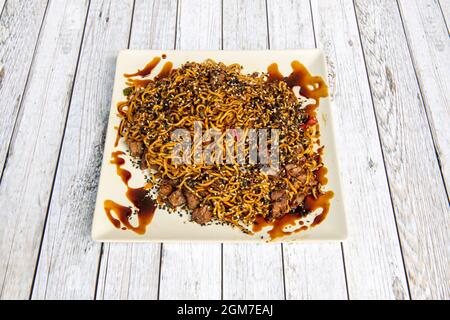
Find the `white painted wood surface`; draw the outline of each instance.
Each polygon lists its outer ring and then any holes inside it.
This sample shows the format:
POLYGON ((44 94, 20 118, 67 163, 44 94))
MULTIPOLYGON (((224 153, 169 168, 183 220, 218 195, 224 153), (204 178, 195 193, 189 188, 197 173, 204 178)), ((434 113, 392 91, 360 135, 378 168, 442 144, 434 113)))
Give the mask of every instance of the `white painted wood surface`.
POLYGON ((1 259, 2 298, 29 298, 40 245, 44 229, 44 224, 65 125, 66 116, 71 97, 72 88, 89 1, 53 1, 49 5, 36 50, 27 85, 22 98, 20 117, 16 122, 14 135, 11 141, 8 159, 4 169, 0 189, 0 201, 3 207, 2 222, 7 227, 3 229, 0 254, 1 259))
POLYGON ((0 168, 3 168, 7 156, 9 145, 20 107, 23 93, 27 80, 38 37, 45 13, 47 5, 47 1, 41 0, 30 2, 25 0, 19 1, 9 1, 5 3, 0 19, 0 91, 2 115, 0 118, 0 168))
POLYGON ((400 0, 399 5, 415 69, 428 117, 428 121, 431 128, 440 165, 446 185, 447 193, 450 188, 450 136, 448 132, 450 120, 450 44, 448 31, 441 17, 439 3, 431 0, 420 0, 408 1, 400 0))
POLYGON ((411 297, 415 299, 434 298, 450 298, 448 287, 450 276, 448 269, 450 262, 450 213, 448 200, 439 168, 426 115, 404 32, 396 1, 384 0, 376 3, 372 1, 356 1, 356 9, 374 104, 387 173, 402 246, 402 250, 408 275, 411 297))
POLYGON ((93 0, 91 3, 73 91, 65 134, 49 209, 43 242, 32 295, 33 299, 91 299, 95 297, 97 277, 101 245, 92 241, 90 234, 92 219, 102 155, 105 132, 110 106, 116 58, 119 50, 127 47, 132 14, 133 1, 109 1, 93 0))
POLYGON ((39 1, 8 1, 0 1, 0 65, 3 69, 0 73, 0 161, 2 170, 0 189, 3 222, 0 226, 0 270, 1 298, 68 299, 252 299, 309 299, 313 298, 346 299, 405 299, 450 298, 450 223, 448 195, 449 171, 449 48, 448 27, 450 8, 448 0, 385 0, 378 2, 359 0, 320 0, 230 0, 131 0, 39 1), (267 245, 219 244, 97 244, 90 239, 91 218, 94 206, 117 53, 122 48, 171 48, 181 49, 278 49, 316 46, 325 50, 334 79, 332 83, 339 157, 343 180, 350 236, 345 243, 267 245))
POLYGON ((447 25, 448 32, 450 33, 450 1, 446 0, 438 0, 438 4, 440 5, 442 12, 443 15, 447 25))
MULTIPOLYGON (((160 266, 161 244, 111 244, 105 243, 104 248, 104 253, 101 257, 101 266, 97 289, 97 299, 158 299, 158 290, 160 266), (119 291, 117 287, 117 283, 122 283, 119 291)), ((177 7, 177 1, 151 0, 137 0, 134 5, 133 20, 130 37, 130 48, 135 49, 145 48, 162 49, 174 49, 177 7)))
POLYGON ((2 12, 5 4, 6 0, 0 0, 0 14, 2 12))
POLYGON ((343 249, 347 273, 348 291, 350 299, 374 299, 378 298, 401 299, 408 298, 408 293, 398 238, 389 193, 370 93, 352 0, 327 1, 312 1, 312 10, 318 48, 323 48, 334 65, 336 77, 334 105, 338 122, 338 145, 344 147, 338 148, 341 174, 348 216, 349 238, 343 245, 343 249))

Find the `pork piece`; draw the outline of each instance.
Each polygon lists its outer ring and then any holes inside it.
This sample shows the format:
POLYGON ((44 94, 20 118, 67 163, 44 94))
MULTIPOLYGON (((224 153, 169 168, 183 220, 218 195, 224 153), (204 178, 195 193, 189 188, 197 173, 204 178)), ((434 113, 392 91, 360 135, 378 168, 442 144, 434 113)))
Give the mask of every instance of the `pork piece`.
POLYGON ((298 166, 293 164, 289 164, 285 166, 285 167, 289 175, 289 176, 294 177, 301 183, 303 184, 306 183, 307 177, 307 172, 298 166))
POLYGON ((277 201, 283 199, 285 199, 287 194, 286 190, 276 190, 278 191, 273 191, 271 194, 271 200, 273 201, 277 201))
POLYGON ((146 156, 147 150, 144 150, 142 154, 140 165, 140 169, 142 170, 146 170, 148 167, 147 161, 146 160, 146 156))
POLYGON ((278 219, 283 217, 289 211, 288 200, 286 199, 284 199, 273 203, 272 206, 272 214, 273 218, 278 219))
POLYGON ((172 192, 168 198, 169 202, 172 206, 173 207, 177 207, 182 205, 186 203, 186 199, 184 196, 182 191, 181 190, 177 190, 173 192, 172 192))
POLYGON ((202 206, 204 207, 199 207, 192 211, 192 220, 199 224, 205 224, 211 220, 212 216, 210 210, 207 206, 202 206))
POLYGON ((302 168, 301 168, 298 166, 293 164, 289 164, 284 167, 289 175, 295 177, 299 176, 302 172, 302 168))
POLYGON ((142 157, 143 152, 144 150, 144 146, 143 142, 133 141, 129 139, 126 139, 126 143, 128 144, 130 151, 131 155, 138 158, 142 157))
POLYGON ((305 198, 305 195, 300 193, 296 195, 292 201, 292 207, 296 207, 300 206, 303 202, 305 198))
POLYGON ((166 179, 163 179, 160 184, 159 195, 163 196, 164 197, 168 196, 172 193, 173 189, 173 187, 170 182, 166 179))
POLYGON ((188 190, 184 193, 187 203, 187 207, 191 210, 193 210, 197 208, 197 207, 200 203, 200 199, 195 194, 188 190))

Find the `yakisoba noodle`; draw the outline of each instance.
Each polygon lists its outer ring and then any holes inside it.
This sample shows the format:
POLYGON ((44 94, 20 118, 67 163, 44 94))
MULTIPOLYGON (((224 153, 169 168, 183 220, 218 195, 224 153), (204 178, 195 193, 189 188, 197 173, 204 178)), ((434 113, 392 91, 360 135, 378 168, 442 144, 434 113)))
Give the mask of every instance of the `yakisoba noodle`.
MULTIPOLYGON (((129 87, 124 92, 128 99, 119 105, 119 114, 122 119, 119 129, 120 136, 124 137, 133 156, 141 159, 143 168, 151 168, 154 172, 151 176, 155 185, 159 188, 158 202, 170 208, 189 207, 193 220, 202 224, 211 221, 224 222, 239 226, 250 225, 258 218, 264 217, 268 222, 292 213, 309 213, 304 204, 305 197, 316 197, 322 194, 319 172, 323 165, 318 150, 316 118, 304 108, 306 99, 298 99, 286 82, 281 79, 269 79, 267 74, 242 74, 240 64, 225 65, 208 60, 202 63, 188 63, 151 81, 129 80, 129 87), (194 140, 194 124, 201 121, 203 132, 212 127, 224 133, 227 129, 240 128, 247 139, 250 129, 279 129, 279 171, 275 174, 262 173, 262 164, 227 164, 225 158, 228 150, 223 144, 223 164, 175 164, 171 154, 177 142, 171 140, 171 134, 177 129, 187 129, 194 140)), ((249 147, 248 138, 243 146, 248 157, 249 147)), ((194 147, 189 157, 194 158, 194 147)))

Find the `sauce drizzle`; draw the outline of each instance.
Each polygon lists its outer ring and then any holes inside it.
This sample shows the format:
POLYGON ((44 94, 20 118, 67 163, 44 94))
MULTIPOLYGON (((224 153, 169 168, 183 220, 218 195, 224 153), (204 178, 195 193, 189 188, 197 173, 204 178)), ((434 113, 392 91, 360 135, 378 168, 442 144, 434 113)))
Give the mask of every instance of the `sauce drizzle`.
MULTIPOLYGON (((299 221, 303 216, 299 213, 289 213, 281 218, 270 222, 266 221, 263 216, 258 216, 255 221, 256 221, 252 228, 252 232, 258 232, 267 227, 273 227, 267 232, 272 240, 290 235, 296 233, 307 230, 308 226, 304 225, 303 221, 299 221), (297 227, 296 229, 286 230, 287 227, 297 227), (299 222, 300 228, 296 223, 299 222)), ((334 195, 332 191, 319 195, 315 200, 312 196, 308 196, 305 201, 305 209, 312 212, 318 209, 322 209, 321 213, 315 217, 311 225, 313 227, 321 223, 326 217, 329 211, 331 199, 334 195)))
POLYGON ((126 161, 120 156, 125 154, 121 151, 114 151, 112 155, 111 163, 116 165, 116 172, 127 187, 126 196, 135 207, 138 219, 138 222, 137 226, 133 226, 130 222, 130 217, 132 216, 133 212, 132 208, 121 205, 111 200, 104 200, 104 209, 108 218, 116 228, 127 229, 131 230, 139 234, 144 234, 147 226, 151 223, 156 209, 156 205, 153 200, 149 197, 148 191, 146 186, 139 188, 131 188, 128 183, 131 178, 131 173, 127 170, 122 168, 126 161), (115 217, 113 216, 112 212, 114 213, 115 217))
POLYGON ((160 57, 154 57, 142 70, 138 70, 138 71, 132 74, 124 74, 124 76, 128 78, 130 77, 139 76, 144 77, 150 74, 153 70, 159 63, 161 59, 160 57))
POLYGON ((171 72, 173 67, 173 63, 169 61, 167 61, 163 66, 161 70, 155 78, 157 80, 165 78, 169 76, 171 72))

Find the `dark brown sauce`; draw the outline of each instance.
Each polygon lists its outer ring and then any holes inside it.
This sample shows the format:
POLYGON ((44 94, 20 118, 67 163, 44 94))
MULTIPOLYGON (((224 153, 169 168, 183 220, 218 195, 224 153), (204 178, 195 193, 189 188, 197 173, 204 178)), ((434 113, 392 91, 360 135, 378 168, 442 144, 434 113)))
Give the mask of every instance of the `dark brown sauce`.
POLYGON ((317 209, 322 209, 322 212, 318 215, 315 218, 312 224, 310 225, 313 227, 321 223, 326 217, 329 211, 330 205, 330 200, 333 198, 334 194, 332 191, 328 191, 325 193, 320 195, 315 199, 311 196, 307 197, 305 201, 305 209, 310 210, 308 211, 313 211, 317 209))
POLYGON ((278 65, 275 63, 270 64, 267 69, 268 73, 268 80, 271 81, 281 81, 285 78, 284 77, 279 70, 278 65))
POLYGON ((268 68, 268 81, 285 81, 290 88, 300 86, 300 94, 305 97, 313 99, 317 102, 307 107, 308 112, 311 117, 315 116, 315 109, 320 105, 320 98, 327 97, 328 95, 328 88, 324 80, 319 76, 312 76, 305 66, 296 60, 291 63, 292 73, 288 77, 284 77, 280 72, 276 63, 271 64, 268 68))
POLYGON ((153 81, 152 79, 130 79, 127 81, 127 85, 133 86, 139 88, 145 88, 149 83, 153 81))
POLYGON ((127 229, 131 230, 139 234, 144 234, 148 225, 150 224, 153 218, 156 207, 156 205, 152 199, 148 195, 148 185, 141 188, 132 188, 127 184, 131 178, 131 173, 127 170, 122 168, 126 161, 120 156, 125 153, 121 151, 117 151, 112 153, 111 163, 116 165, 116 172, 127 187, 126 196, 135 207, 138 219, 138 226, 132 226, 129 220, 133 213, 133 210, 129 207, 118 204, 111 200, 106 200, 104 203, 104 207, 107 217, 116 228, 127 229), (112 213, 112 212, 114 212, 115 218, 112 213))
MULTIPOLYGON (((303 221, 298 222, 302 218, 302 214, 293 213, 295 214, 287 214, 281 218, 270 222, 266 221, 261 215, 256 218, 256 224, 252 228, 252 232, 258 232, 267 227, 273 227, 267 232, 272 240, 290 235, 296 233, 307 230, 308 226, 304 225, 303 221), (297 223, 301 226, 289 231, 285 229, 288 227, 293 227, 297 226, 297 223)), ((322 209, 321 213, 315 217, 311 227, 315 226, 322 222, 326 217, 329 211, 330 205, 330 201, 334 195, 332 191, 328 191, 315 199, 311 196, 307 197, 305 201, 305 209, 312 212, 318 209, 322 209)))
POLYGON ((317 179, 321 185, 324 185, 328 183, 328 178, 326 176, 327 172, 328 174, 328 169, 326 167, 322 167, 318 169, 316 175, 317 179))
POLYGON ((166 54, 162 54, 162 59, 166 59, 167 57, 167 55, 166 54))
POLYGON ((165 78, 169 76, 171 72, 173 67, 173 63, 169 61, 168 60, 163 66, 161 70, 155 78, 156 79, 161 79, 165 78))
POLYGON ((124 76, 128 78, 130 77, 139 76, 144 77, 150 74, 153 70, 159 63, 161 59, 160 57, 154 57, 142 70, 138 70, 138 71, 132 74, 124 74, 124 76))

